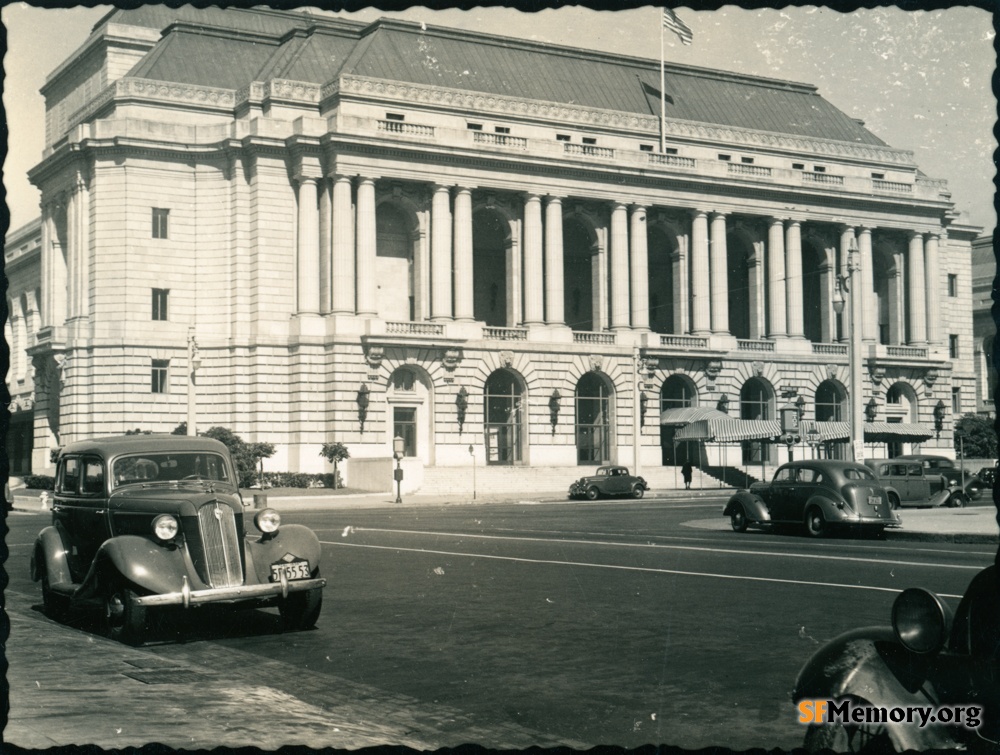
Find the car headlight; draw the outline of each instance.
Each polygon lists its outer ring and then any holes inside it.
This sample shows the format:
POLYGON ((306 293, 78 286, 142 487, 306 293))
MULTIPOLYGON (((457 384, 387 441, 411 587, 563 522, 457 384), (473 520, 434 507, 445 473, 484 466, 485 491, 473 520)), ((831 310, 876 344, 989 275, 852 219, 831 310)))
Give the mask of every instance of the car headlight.
POLYGON ((948 629, 948 615, 944 606, 936 596, 929 592, 919 588, 908 588, 897 597, 892 606, 892 625, 898 640, 911 652, 922 654, 935 653, 944 647, 948 629))
POLYGON ((179 524, 176 518, 171 515, 164 514, 158 516, 153 520, 152 529, 154 536, 161 541, 168 541, 173 539, 179 533, 179 524))
POLYGON ((270 508, 264 508, 255 515, 254 523, 258 530, 266 534, 271 534, 277 531, 281 522, 281 518, 279 512, 270 508))

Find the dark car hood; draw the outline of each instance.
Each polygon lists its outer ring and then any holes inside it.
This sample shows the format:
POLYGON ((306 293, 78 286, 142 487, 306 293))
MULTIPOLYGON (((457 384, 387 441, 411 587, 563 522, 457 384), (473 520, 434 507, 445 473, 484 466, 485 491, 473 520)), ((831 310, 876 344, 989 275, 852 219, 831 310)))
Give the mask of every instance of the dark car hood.
POLYGON ((233 487, 225 485, 211 485, 203 483, 185 483, 154 483, 128 485, 115 490, 109 501, 109 508, 113 511, 136 511, 154 513, 174 514, 178 516, 194 516, 199 508, 207 503, 217 501, 232 508, 237 513, 242 513, 243 509, 242 501, 233 487))

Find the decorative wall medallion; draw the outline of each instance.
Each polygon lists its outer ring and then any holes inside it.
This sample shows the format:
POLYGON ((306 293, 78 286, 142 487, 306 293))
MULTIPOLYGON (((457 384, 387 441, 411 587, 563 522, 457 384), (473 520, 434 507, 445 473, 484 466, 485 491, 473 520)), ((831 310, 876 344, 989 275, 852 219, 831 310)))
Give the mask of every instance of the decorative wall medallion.
POLYGON ((933 368, 927 370, 924 375, 923 379, 928 388, 932 388, 939 378, 940 374, 938 370, 933 368))
POLYGON ((594 353, 589 356, 590 367, 591 371, 601 371, 603 364, 603 357, 594 353))
POLYGON ((463 357, 462 349, 458 348, 448 348, 443 351, 441 358, 441 361, 446 370, 453 372, 461 361, 463 357))
POLYGON ((707 377, 712 381, 716 380, 721 373, 722 369, 722 362, 719 360, 712 360, 707 362, 704 370, 707 377))
POLYGON ((373 345, 368 347, 365 353, 365 360, 371 371, 376 372, 380 369, 381 364, 384 358, 384 351, 383 347, 373 345))
POLYGON ((874 385, 879 386, 885 377, 886 371, 885 367, 878 365, 874 359, 870 359, 868 366, 871 379, 874 385))
POLYGON ((834 380, 837 378, 837 374, 838 366, 834 364, 829 364, 826 366, 827 372, 827 380, 834 380))
POLYGON ((514 355, 512 351, 505 350, 500 352, 499 356, 502 366, 506 368, 511 368, 513 365, 514 355))
POLYGON ((764 372, 765 367, 764 362, 760 361, 753 361, 752 364, 754 375, 758 377, 762 377, 764 372))

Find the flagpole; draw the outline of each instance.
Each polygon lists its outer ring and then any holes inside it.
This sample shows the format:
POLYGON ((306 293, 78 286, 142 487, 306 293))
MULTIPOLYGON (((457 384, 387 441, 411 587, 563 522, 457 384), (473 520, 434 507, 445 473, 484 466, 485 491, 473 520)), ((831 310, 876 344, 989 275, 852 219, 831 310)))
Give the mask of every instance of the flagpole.
POLYGON ((664 71, 665 65, 664 61, 665 57, 664 46, 664 25, 661 17, 660 28, 660 104, 661 108, 660 117, 660 150, 661 154, 665 153, 665 75, 664 71))

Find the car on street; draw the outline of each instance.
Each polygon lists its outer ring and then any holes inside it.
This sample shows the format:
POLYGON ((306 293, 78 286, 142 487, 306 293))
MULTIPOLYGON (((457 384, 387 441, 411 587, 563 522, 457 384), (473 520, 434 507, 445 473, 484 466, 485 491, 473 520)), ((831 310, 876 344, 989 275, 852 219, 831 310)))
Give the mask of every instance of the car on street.
POLYGON ((977 473, 977 477, 981 480, 986 489, 992 489, 995 484, 997 476, 998 466, 1000 466, 1000 462, 999 462, 993 466, 982 467, 977 473))
POLYGON ((944 478, 938 474, 926 474, 922 463, 914 460, 908 461, 896 459, 866 459, 864 464, 874 471, 886 489, 889 500, 894 509, 902 506, 929 507, 955 504, 956 498, 946 484, 944 478))
POLYGON ((644 494, 649 488, 647 482, 640 476, 631 475, 628 468, 623 466, 601 466, 596 469, 594 474, 583 477, 573 483, 569 489, 569 498, 585 497, 590 500, 594 500, 602 496, 629 496, 633 498, 642 498, 644 494))
POLYGON ((836 528, 880 534, 886 528, 900 526, 900 519, 889 500, 887 491, 873 471, 867 466, 851 462, 828 460, 787 462, 778 468, 770 482, 755 482, 749 488, 736 491, 724 507, 723 514, 729 518, 734 532, 744 532, 750 527, 769 528, 779 525, 803 526, 811 537, 824 537, 836 528))
POLYGON ((919 461, 924 467, 926 474, 939 474, 945 478, 946 485, 950 489, 952 497, 951 506, 963 506, 971 500, 976 500, 981 497, 983 490, 987 487, 979 477, 971 471, 961 469, 953 459, 944 456, 927 454, 910 454, 894 457, 902 461, 909 460, 919 461))
POLYGON ((324 579, 319 576, 321 548, 318 538, 307 526, 282 524, 279 512, 268 508, 257 509, 249 524, 232 460, 225 445, 211 438, 170 435, 99 438, 69 444, 58 451, 52 506, 52 524, 40 531, 31 553, 30 575, 41 587, 43 608, 50 617, 60 619, 70 610, 94 608, 103 613, 106 634, 129 645, 142 643, 150 611, 187 610, 211 604, 234 608, 277 607, 286 630, 313 627, 321 610, 324 579))

